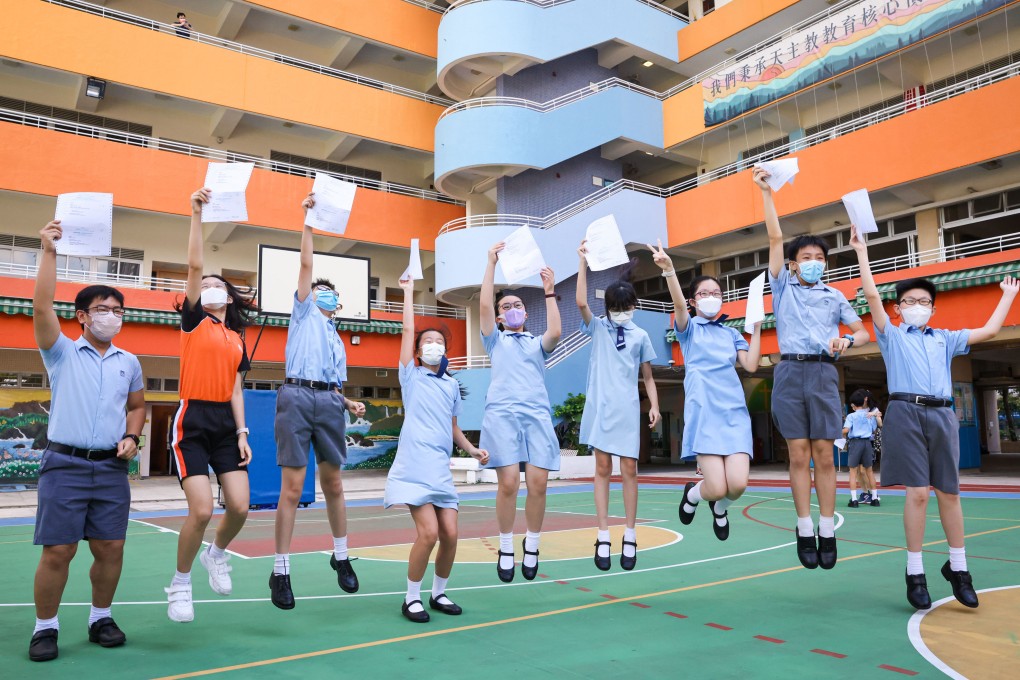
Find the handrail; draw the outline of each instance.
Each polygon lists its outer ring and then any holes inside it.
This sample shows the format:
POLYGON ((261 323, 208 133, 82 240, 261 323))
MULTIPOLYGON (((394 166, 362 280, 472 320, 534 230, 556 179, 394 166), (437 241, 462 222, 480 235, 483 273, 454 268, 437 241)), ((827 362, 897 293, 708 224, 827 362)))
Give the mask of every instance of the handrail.
MULTIPOLYGON (((446 307, 442 307, 429 305, 413 304, 415 316, 424 316, 444 318, 462 319, 466 319, 466 308, 446 307)), ((386 301, 372 301, 371 306, 372 310, 396 313, 401 313, 403 310, 403 303, 399 303, 386 301)))
POLYGON ((636 92, 651 97, 659 97, 658 92, 630 82, 617 77, 613 77, 560 96, 546 102, 540 103, 521 98, 499 96, 475 98, 462 101, 452 105, 441 113, 439 120, 448 115, 468 109, 492 106, 510 106, 529 109, 542 113, 547 113, 610 89, 621 88, 636 92))
POLYGON ((445 8, 434 4, 429 0, 403 0, 406 2, 440 14, 444 14, 448 8, 445 8))
POLYGON ((235 162, 252 162, 258 168, 287 174, 310 177, 319 172, 374 190, 462 206, 464 202, 434 191, 383 181, 330 172, 303 165, 269 160, 260 157, 117 130, 84 124, 52 117, 42 116, 0 107, 0 122, 7 122, 42 128, 51 128, 58 131, 146 148, 215 160, 235 162))
MULTIPOLYGON (((556 348, 546 360, 545 365, 546 369, 552 368, 586 345, 591 342, 591 336, 576 331, 561 338, 556 348)), ((460 370, 491 367, 490 357, 486 355, 472 355, 474 356, 452 357, 448 358, 450 368, 454 370, 460 370)))
POLYGON ((156 31, 190 39, 202 43, 312 71, 358 84, 442 106, 448 106, 454 103, 452 100, 427 94, 403 87, 314 63, 246 45, 189 29, 182 29, 171 24, 165 23, 97 5, 81 0, 43 0, 48 3, 127 23, 156 31))
MULTIPOLYGON (((636 2, 650 7, 663 13, 690 24, 690 19, 688 16, 657 3, 652 0, 635 0, 636 2)), ((538 7, 543 9, 566 4, 575 0, 511 0, 538 7)), ((487 0, 451 0, 450 6, 446 11, 447 13, 464 6, 486 1, 487 0)))

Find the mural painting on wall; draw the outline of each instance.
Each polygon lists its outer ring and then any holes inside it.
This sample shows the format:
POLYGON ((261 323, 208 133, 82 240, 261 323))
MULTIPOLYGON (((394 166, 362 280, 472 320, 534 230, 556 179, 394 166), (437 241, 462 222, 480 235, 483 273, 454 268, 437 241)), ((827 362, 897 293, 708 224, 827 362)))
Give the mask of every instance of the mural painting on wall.
POLYGON ((0 483, 33 483, 37 481, 40 462, 45 445, 50 401, 49 391, 16 389, 17 390, 0 390, 0 483))
POLYGON ((404 419, 403 406, 401 400, 385 399, 359 399, 366 407, 366 412, 363 417, 355 419, 347 412, 347 460, 342 469, 387 469, 393 463, 401 427, 404 419))

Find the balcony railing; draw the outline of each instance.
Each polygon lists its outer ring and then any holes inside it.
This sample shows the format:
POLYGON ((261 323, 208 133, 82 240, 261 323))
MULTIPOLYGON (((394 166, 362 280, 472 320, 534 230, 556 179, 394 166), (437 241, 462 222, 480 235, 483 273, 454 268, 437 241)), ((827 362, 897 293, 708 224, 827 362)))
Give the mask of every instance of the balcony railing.
MULTIPOLYGON (((689 23, 691 19, 687 16, 651 0, 632 0, 650 7, 667 15, 689 23)), ((542 8, 543 9, 567 4, 576 0, 514 0, 514 1, 542 8)), ((445 11, 448 12, 469 5, 487 1, 488 0, 450 0, 450 7, 445 11)), ((414 4, 422 4, 418 2, 414 4)))
MULTIPOLYGON (((423 316, 458 319, 466 319, 466 309, 462 308, 433 306, 417 304, 413 304, 415 316, 423 316)), ((402 303, 383 301, 372 301, 371 306, 373 310, 386 312, 399 313, 403 313, 403 307, 402 303)))
POLYGON ((452 105, 441 114, 440 119, 448 115, 469 109, 493 106, 506 106, 524 108, 542 113, 547 113, 608 90, 618 88, 633 91, 648 97, 659 98, 659 93, 655 91, 616 77, 591 84, 587 87, 562 95, 549 101, 540 103, 521 98, 497 96, 469 99, 452 105))
MULTIPOLYGON (((586 345, 591 342, 591 337, 578 331, 576 331, 566 336, 562 337, 555 350, 546 360, 545 365, 546 369, 552 368, 586 345)), ((474 355, 476 356, 454 357, 449 358, 449 367, 453 370, 459 370, 483 368, 491 367, 490 357, 486 355, 474 355)))

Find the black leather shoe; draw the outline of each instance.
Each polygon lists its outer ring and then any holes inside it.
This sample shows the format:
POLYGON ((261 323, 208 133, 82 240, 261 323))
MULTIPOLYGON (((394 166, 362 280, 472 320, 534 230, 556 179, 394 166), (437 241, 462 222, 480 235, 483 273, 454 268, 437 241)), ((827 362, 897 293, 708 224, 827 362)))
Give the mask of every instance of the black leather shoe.
POLYGON ((869 504, 873 507, 880 507, 880 499, 876 498, 873 498, 869 504))
POLYGON ((818 536, 818 564, 823 569, 833 569, 837 560, 837 549, 835 536, 826 538, 818 536))
POLYGON ((41 662, 51 660, 57 658, 58 654, 58 647, 57 643, 58 635, 58 630, 50 628, 38 631, 32 636, 29 649, 29 658, 33 661, 41 662))
POLYGON ((285 610, 289 610, 295 608, 295 602, 291 586, 289 575, 272 573, 269 580, 269 585, 271 592, 271 602, 278 608, 285 610))
POLYGON ((859 501, 856 499, 851 499, 848 503, 847 507, 852 508, 858 508, 859 506, 859 501))
POLYGON ((689 482, 685 485, 682 498, 678 510, 679 518, 682 524, 688 525, 694 520, 694 512, 686 512, 684 508, 687 503, 688 505, 688 497, 689 491, 697 484, 693 482, 689 482))
POLYGON ((599 554, 598 549, 600 545, 610 546, 611 550, 611 543, 604 541, 600 541, 596 540, 595 545, 594 563, 597 568, 602 571, 608 571, 611 567, 611 556, 609 555, 603 558, 599 554))
POLYGON ((338 584, 341 589, 348 593, 356 593, 359 589, 359 584, 358 579, 349 559, 337 560, 334 553, 330 559, 330 565, 337 573, 338 584))
POLYGON ((106 617, 98 620, 89 627, 89 641, 108 648, 123 645, 126 641, 126 636, 117 625, 113 618, 106 617))
POLYGON ((438 599, 445 596, 445 592, 437 596, 430 596, 429 605, 430 608, 449 615, 458 615, 462 614, 462 608, 451 601, 449 604, 445 604, 438 602, 438 599))
MULTIPOLYGON (((538 564, 537 559, 535 566, 530 568, 525 566, 524 560, 522 558, 521 568, 522 576, 529 581, 534 580, 538 572, 538 564)), ((525 556, 530 555, 538 556, 540 551, 528 551, 526 548, 526 539, 522 539, 522 546, 525 556)))
POLYGON ((948 560, 942 567, 941 572, 945 579, 950 582, 954 596, 961 604, 971 608, 977 608, 979 605, 978 597, 972 585, 972 578, 969 571, 953 571, 948 560))
POLYGON ((416 623, 424 623, 429 622, 430 616, 424 609, 419 612, 411 612, 409 609, 410 605, 417 604, 422 605, 421 600, 415 600, 410 603, 404 602, 402 605, 402 614, 409 620, 416 623))
POLYGON ((513 566, 513 559, 514 555, 512 552, 509 553, 498 551, 497 566, 497 572, 499 579, 503 582, 508 583, 513 581, 515 573, 515 567, 512 566, 508 569, 504 569, 500 567, 500 558, 503 556, 507 556, 511 557, 512 563, 513 566))
POLYGON ((907 590, 907 600, 915 609, 926 610, 930 608, 932 603, 928 589, 927 588, 926 577, 923 573, 914 575, 908 574, 905 575, 907 590))
POLYGON ((627 557, 622 549, 621 553, 620 560, 620 565, 623 570, 628 571, 633 570, 636 565, 637 557, 637 543, 631 541, 623 540, 623 547, 630 545, 634 547, 635 553, 633 557, 627 557))
POLYGON ((728 511, 726 511, 721 515, 715 514, 715 501, 710 501, 709 505, 713 518, 712 524, 714 533, 718 540, 725 541, 729 535, 728 511), (716 520, 717 519, 727 519, 724 525, 720 526, 716 520))
POLYGON ((798 557, 803 567, 810 569, 814 569, 818 567, 819 561, 818 550, 815 537, 814 535, 805 537, 797 533, 797 543, 796 548, 798 557))

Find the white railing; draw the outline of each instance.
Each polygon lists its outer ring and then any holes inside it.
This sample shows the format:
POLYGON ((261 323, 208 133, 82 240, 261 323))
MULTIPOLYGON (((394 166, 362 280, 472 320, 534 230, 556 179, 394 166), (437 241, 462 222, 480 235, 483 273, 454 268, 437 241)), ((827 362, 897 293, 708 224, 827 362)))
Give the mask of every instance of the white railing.
POLYGON ((307 166, 265 159, 260 157, 116 130, 83 124, 57 118, 36 115, 12 109, 0 108, 0 121, 47 129, 141 147, 213 160, 232 162, 253 162, 257 168, 299 176, 311 177, 320 172, 370 189, 462 206, 464 202, 434 191, 383 181, 330 172, 307 166))
POLYGON ((534 102, 523 98, 499 96, 483 97, 470 99, 454 104, 445 110, 440 116, 440 120, 445 116, 468 109, 495 106, 525 108, 542 113, 547 113, 608 90, 618 88, 629 90, 653 98, 659 98, 659 93, 655 91, 616 77, 591 84, 587 87, 567 93, 546 102, 534 102))
POLYGON ((565 360, 570 356, 592 341, 591 335, 582 334, 580 331, 576 331, 562 338, 553 352, 547 359, 545 363, 546 369, 550 369, 565 360))
POLYGON ((443 15, 446 12, 447 8, 435 4, 429 0, 403 0, 406 2, 443 15))
MULTIPOLYGON (((639 3, 650 7, 667 15, 680 20, 686 23, 690 23, 690 17, 657 3, 652 0, 633 0, 639 3)), ((512 0, 514 1, 542 8, 548 8, 567 4, 575 0, 512 0)), ((488 0, 451 0, 450 7, 445 11, 449 12, 461 7, 486 1, 488 0)))
MULTIPOLYGON (((415 316, 423 316, 458 319, 466 319, 466 309, 462 308, 445 307, 417 304, 413 304, 415 316)), ((378 311, 397 313, 403 313, 403 303, 398 303, 385 301, 371 301, 371 309, 378 311)))
POLYGON ((488 355, 478 355, 476 356, 454 357, 448 357, 448 367, 452 370, 462 370, 482 368, 489 368, 491 365, 490 359, 488 355))
POLYGON ((636 308, 642 310, 670 314, 672 314, 674 310, 674 306, 672 302, 664 302, 646 299, 639 299, 636 308))
POLYGON ((450 99, 435 96, 332 68, 202 33, 112 9, 79 0, 43 0, 48 3, 81 11, 97 16, 113 19, 122 22, 206 44, 300 68, 369 87, 382 90, 434 104, 448 106, 453 103, 450 99))

